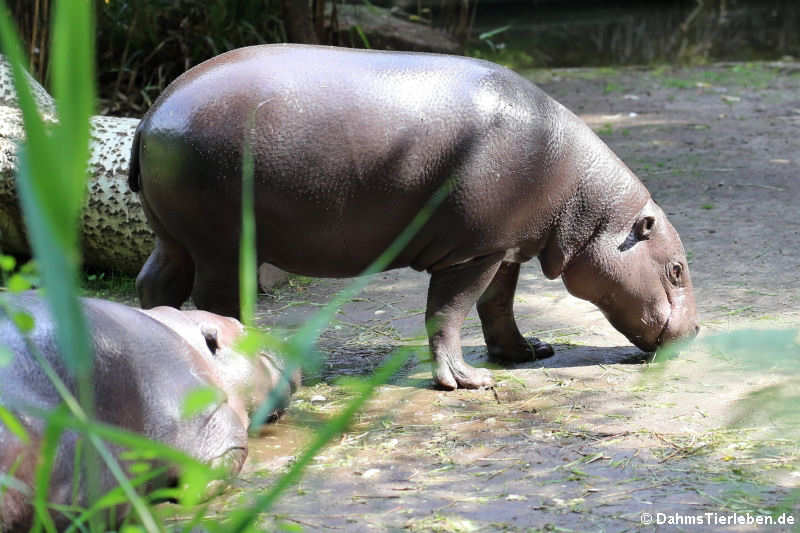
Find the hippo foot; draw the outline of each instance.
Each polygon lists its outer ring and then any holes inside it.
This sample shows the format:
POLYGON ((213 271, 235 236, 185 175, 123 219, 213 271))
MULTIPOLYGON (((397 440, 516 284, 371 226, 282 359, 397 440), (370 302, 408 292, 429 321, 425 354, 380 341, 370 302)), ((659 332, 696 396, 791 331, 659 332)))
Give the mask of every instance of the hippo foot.
POLYGON ((494 383, 493 379, 489 370, 482 368, 475 368, 464 362, 460 357, 456 358, 448 357, 439 357, 435 364, 434 373, 434 381, 437 386, 446 390, 453 390, 459 388, 475 389, 489 387, 494 383))
POLYGON ((520 336, 517 341, 509 346, 495 344, 487 346, 490 359, 507 363, 519 363, 533 361, 550 357, 554 354, 554 350, 551 344, 542 341, 534 336, 527 339, 520 336))

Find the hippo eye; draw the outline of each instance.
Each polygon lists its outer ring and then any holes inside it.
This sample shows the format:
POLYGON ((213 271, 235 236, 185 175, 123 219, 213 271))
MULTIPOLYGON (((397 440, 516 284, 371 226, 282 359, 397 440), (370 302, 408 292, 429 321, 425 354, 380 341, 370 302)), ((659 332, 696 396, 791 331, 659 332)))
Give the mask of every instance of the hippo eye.
POLYGON ((682 276, 683 268, 681 263, 676 262, 672 262, 667 265, 668 274, 671 282, 675 285, 679 285, 682 280, 682 276))
POLYGON ((650 238, 655 225, 655 217, 648 215, 638 219, 634 225, 633 232, 638 240, 645 240, 650 238))
POLYGON ((216 354, 216 352, 219 348, 218 336, 218 332, 215 328, 207 326, 201 326, 201 332, 203 335, 207 346, 212 354, 216 354))

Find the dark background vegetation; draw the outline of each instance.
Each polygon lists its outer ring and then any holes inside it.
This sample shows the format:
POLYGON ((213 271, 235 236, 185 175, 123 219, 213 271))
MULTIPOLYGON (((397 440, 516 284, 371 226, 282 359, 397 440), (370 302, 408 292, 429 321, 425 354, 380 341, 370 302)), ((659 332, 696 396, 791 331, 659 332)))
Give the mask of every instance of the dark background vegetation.
MULTIPOLYGON (((800 53, 800 7, 795 0, 678 0, 674 1, 480 0, 307 0, 95 0, 100 112, 112 114, 141 115, 174 77, 203 60, 233 48, 257 43, 294 42, 461 53, 487 58, 516 68, 668 63, 704 63, 716 60, 776 59, 800 53), (428 30, 412 42, 405 38, 415 26, 428 30), (354 12, 372 17, 353 19, 354 12), (394 26, 389 20, 406 25, 394 26), (431 46, 419 44, 427 39, 431 46)), ((28 50, 32 73, 47 86, 49 81, 48 24, 54 0, 11 0, 10 4, 28 50)))
MULTIPOLYGON (((341 32, 338 26, 341 10, 352 7, 330 0, 312 0, 308 2, 289 0, 95 0, 95 9, 99 94, 104 111, 114 113, 141 114, 164 87, 182 72, 208 58, 234 48, 260 43, 291 42, 365 46, 363 39, 354 31, 341 32)), ((11 7, 29 54, 31 72, 47 86, 49 80, 47 46, 49 20, 54 0, 12 0, 11 7)), ((415 2, 411 13, 397 7, 393 14, 420 24, 438 28, 457 39, 465 41, 476 5, 475 0, 464 0, 457 2, 446 2, 435 8, 415 2)), ((366 9, 383 12, 382 8, 358 3, 366 9)))

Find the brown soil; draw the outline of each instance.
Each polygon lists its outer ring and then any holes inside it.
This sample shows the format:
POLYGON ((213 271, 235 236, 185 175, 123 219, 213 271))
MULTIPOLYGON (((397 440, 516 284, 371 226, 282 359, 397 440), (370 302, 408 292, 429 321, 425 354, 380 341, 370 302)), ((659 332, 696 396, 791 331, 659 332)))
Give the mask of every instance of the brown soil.
MULTIPOLYGON (((552 359, 494 371, 497 386, 491 390, 443 392, 432 389, 428 364, 416 360, 390 385, 383 386, 349 432, 318 456, 298 487, 291 489, 264 519, 264 527, 299 525, 306 531, 621 531, 625 530, 782 531, 788 526, 642 526, 642 513, 726 518, 732 512, 767 513, 788 495, 800 475, 798 448, 788 434, 765 431, 778 422, 755 410, 744 426, 729 425, 747 394, 788 379, 778 367, 769 342, 760 347, 756 366, 698 343, 659 371, 646 372, 643 355, 610 326, 597 309, 568 295, 560 281, 545 280, 536 261, 523 266, 515 313, 522 331, 553 343, 558 351, 552 359)), ((800 80, 796 65, 750 64, 681 69, 569 70, 529 73, 546 91, 585 119, 644 181, 682 236, 688 254, 705 338, 744 327, 777 328, 800 325, 800 219, 796 216, 800 190, 800 80)), ((239 502, 261 492, 283 472, 308 440, 310 431, 343 406, 350 393, 335 380, 340 375, 366 375, 397 345, 427 346, 422 329, 427 276, 406 269, 376 275, 367 289, 341 310, 319 346, 328 359, 297 396, 287 416, 253 441, 245 475, 219 504, 239 502)), ((259 299, 259 320, 264 326, 297 326, 349 281, 294 279, 291 285, 259 299)), ((486 364, 478 317, 472 312, 463 330, 466 357, 475 364, 486 364)))

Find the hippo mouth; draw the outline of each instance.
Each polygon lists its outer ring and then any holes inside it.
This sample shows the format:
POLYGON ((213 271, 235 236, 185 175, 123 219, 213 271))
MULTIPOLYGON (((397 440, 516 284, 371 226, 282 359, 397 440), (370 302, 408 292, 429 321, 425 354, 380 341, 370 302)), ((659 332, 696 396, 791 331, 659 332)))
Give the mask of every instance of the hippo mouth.
POLYGON ((664 341, 664 336, 670 324, 672 314, 671 310, 667 318, 664 325, 659 334, 656 340, 656 347, 662 346, 664 341))
POLYGON ((672 299, 669 291, 665 290, 665 295, 669 305, 670 309, 664 324, 655 340, 654 344, 634 342, 635 345, 646 352, 653 353, 664 344, 664 336, 668 330, 674 309, 672 299))
POLYGON ((209 466, 214 469, 222 469, 234 473, 238 473, 241 469, 247 457, 248 453, 247 447, 243 446, 234 446, 229 448, 224 452, 210 461, 209 466))
POLYGON ((638 348, 645 352, 652 353, 664 344, 664 337, 669 327, 672 314, 671 311, 664 323, 664 324, 654 342, 650 343, 645 341, 640 337, 634 336, 628 336, 629 340, 638 348))

